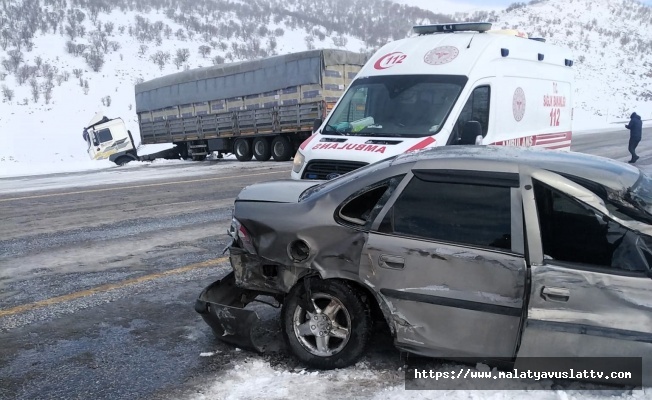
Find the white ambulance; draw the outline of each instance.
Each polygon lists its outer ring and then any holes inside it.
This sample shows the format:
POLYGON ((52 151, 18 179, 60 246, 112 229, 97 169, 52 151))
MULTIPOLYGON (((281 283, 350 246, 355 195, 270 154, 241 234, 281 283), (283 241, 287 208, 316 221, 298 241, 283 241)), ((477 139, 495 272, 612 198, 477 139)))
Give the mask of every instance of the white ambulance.
POLYGON ((376 52, 361 70, 323 122, 317 121, 315 134, 302 143, 295 156, 292 173, 292 179, 329 179, 393 155, 434 146, 472 144, 544 147, 550 149, 570 150, 572 133, 572 98, 574 77, 572 54, 569 50, 555 46, 516 30, 491 30, 491 23, 460 23, 456 24, 414 26, 415 36, 389 43, 376 52))

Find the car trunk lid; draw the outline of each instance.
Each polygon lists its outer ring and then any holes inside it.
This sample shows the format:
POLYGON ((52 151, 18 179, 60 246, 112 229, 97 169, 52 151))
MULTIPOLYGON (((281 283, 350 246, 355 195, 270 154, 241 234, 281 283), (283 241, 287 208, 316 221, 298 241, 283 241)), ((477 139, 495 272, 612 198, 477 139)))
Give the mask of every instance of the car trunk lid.
POLYGON ((277 181, 257 183, 246 187, 241 191, 235 201, 243 201, 266 202, 291 203, 298 202, 300 195, 306 190, 323 182, 321 181, 307 180, 303 181, 291 180, 285 180, 281 181, 277 181))

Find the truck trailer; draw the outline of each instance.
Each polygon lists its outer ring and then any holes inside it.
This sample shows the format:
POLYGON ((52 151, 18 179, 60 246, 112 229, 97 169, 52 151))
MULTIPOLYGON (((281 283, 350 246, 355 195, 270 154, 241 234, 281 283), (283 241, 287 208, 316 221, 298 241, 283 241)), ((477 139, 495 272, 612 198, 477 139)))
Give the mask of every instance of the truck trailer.
POLYGON ((84 137, 89 145, 89 156, 94 159, 109 159, 119 165, 134 160, 147 160, 155 158, 180 158, 201 161, 214 152, 220 157, 226 154, 234 154, 239 161, 259 160, 288 161, 327 115, 367 60, 365 54, 335 49, 319 49, 253 60, 187 70, 141 83, 135 85, 135 105, 142 144, 174 144, 173 149, 153 155, 139 156, 130 133, 120 118, 110 119, 97 114, 85 129, 84 137))

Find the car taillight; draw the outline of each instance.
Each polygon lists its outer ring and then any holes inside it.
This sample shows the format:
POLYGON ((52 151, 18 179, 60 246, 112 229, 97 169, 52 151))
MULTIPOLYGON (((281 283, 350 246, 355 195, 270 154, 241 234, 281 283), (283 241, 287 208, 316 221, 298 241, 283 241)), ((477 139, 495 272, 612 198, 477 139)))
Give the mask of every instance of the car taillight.
POLYGON ((234 217, 229 231, 229 235, 235 239, 242 247, 246 251, 252 254, 256 254, 256 252, 253 243, 253 239, 251 235, 243 225, 234 217))

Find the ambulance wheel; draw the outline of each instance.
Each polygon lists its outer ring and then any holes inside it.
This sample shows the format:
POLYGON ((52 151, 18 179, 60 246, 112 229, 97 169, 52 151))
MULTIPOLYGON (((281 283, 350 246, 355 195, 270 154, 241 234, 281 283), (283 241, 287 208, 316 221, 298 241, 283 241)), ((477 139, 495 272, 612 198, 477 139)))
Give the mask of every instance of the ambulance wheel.
POLYGON ((275 161, 288 161, 293 156, 292 152, 293 150, 290 142, 288 138, 284 136, 276 136, 272 142, 272 155, 275 161))
POLYGON ((258 137, 253 142, 253 153, 257 161, 268 161, 271 157, 271 147, 269 139, 265 137, 258 137))
POLYGON ((253 155, 251 143, 248 139, 238 138, 234 145, 234 153, 238 161, 250 161, 253 155))
POLYGON ((308 300, 305 282, 301 281, 291 290, 283 304, 281 315, 283 336, 287 346, 296 358, 310 367, 322 369, 344 368, 357 362, 365 351, 369 337, 372 323, 368 304, 363 299, 359 292, 343 281, 312 279, 309 283, 310 300, 308 300), (309 310, 308 301, 314 305, 314 313, 309 310))

